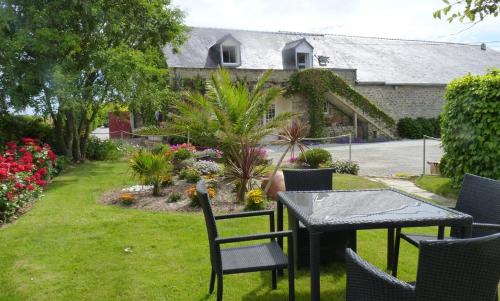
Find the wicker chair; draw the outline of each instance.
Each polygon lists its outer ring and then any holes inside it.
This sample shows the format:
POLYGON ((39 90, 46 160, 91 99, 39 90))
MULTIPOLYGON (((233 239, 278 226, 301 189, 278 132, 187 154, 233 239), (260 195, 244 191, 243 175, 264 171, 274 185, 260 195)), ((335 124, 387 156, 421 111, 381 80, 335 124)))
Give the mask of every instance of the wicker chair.
POLYGON ((289 300, 295 300, 294 289, 294 276, 293 253, 293 237, 291 231, 274 232, 274 210, 268 210, 256 211, 214 216, 211 207, 211 203, 203 179, 197 183, 197 194, 204 214, 208 235, 210 251, 210 256, 212 269, 210 282, 209 293, 213 293, 215 284, 215 279, 217 276, 217 301, 222 301, 223 291, 223 276, 229 274, 243 273, 261 271, 271 271, 272 275, 272 288, 276 290, 277 284, 277 270, 288 269, 289 283, 289 300), (219 237, 217 229, 216 220, 259 216, 268 215, 270 222, 270 233, 223 238, 219 237), (222 249, 221 245, 226 244, 251 241, 269 239, 270 243, 265 243, 247 246, 226 248, 222 249), (275 240, 284 237, 288 238, 288 259, 284 254, 282 250, 275 240))
POLYGON ((421 241, 417 277, 417 281, 411 284, 402 281, 384 272, 365 261, 349 248, 346 252, 347 274, 347 280, 346 289, 347 301, 477 301, 496 301, 497 286, 500 278, 500 233, 488 236, 466 239, 421 241))
MULTIPOLYGON (((465 174, 463 184, 456 205, 455 210, 463 212, 473 216, 474 221, 472 229, 472 237, 479 237, 500 232, 500 181, 490 179, 469 174, 465 174)), ((417 234, 406 234, 402 233, 400 228, 396 230, 396 237, 393 268, 392 272, 393 276, 397 277, 397 271, 401 238, 402 238, 418 248, 421 241, 426 240, 436 239, 436 236, 417 234)), ((450 233, 452 238, 457 238, 461 237, 460 229, 452 227, 450 233)))
MULTIPOLYGON (((321 191, 332 190, 333 169, 283 169, 286 191, 321 191)), ((320 261, 324 264, 337 260, 344 260, 345 247, 347 243, 351 248, 356 249, 356 231, 344 231, 340 232, 334 232, 324 233, 321 237, 320 261)), ((294 220, 293 216, 289 215, 289 227, 294 231, 294 249, 296 256, 296 263, 298 267, 304 267, 309 265, 309 233, 303 224, 294 220)))

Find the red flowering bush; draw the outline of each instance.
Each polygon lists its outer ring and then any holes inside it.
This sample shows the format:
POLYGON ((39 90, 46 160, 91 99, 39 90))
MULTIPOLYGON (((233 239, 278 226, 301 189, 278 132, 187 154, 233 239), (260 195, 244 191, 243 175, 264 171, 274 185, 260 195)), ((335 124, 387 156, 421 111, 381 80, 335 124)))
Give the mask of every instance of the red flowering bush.
POLYGON ((7 142, 3 152, 0 151, 0 223, 4 223, 13 215, 25 204, 40 195, 41 191, 46 187, 47 183, 55 172, 55 166, 56 156, 48 144, 42 146, 35 140, 31 138, 23 138, 21 143, 15 142, 7 142))

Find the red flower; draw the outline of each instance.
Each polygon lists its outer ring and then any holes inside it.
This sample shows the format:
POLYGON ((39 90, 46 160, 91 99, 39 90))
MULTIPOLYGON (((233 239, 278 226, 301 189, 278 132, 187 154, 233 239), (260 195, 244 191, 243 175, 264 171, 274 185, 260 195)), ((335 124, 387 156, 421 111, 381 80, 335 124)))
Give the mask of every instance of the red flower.
POLYGON ((57 157, 56 157, 55 153, 51 150, 49 148, 48 152, 48 156, 53 163, 55 162, 57 157))
POLYGON ((40 158, 36 161, 40 164, 42 164, 46 161, 42 158, 40 158))
POLYGON ((12 200, 14 198, 14 194, 13 193, 9 191, 9 192, 6 193, 6 196, 8 200, 12 200))
POLYGON ((16 182, 14 186, 16 187, 14 188, 20 189, 24 189, 25 187, 25 185, 21 183, 17 182, 16 182))
POLYGON ((0 180, 1 180, 6 178, 8 174, 8 170, 5 168, 0 168, 0 180))
POLYGON ((35 143, 35 139, 26 137, 24 138, 22 138, 23 143, 26 145, 30 145, 35 143))
POLYGON ((6 143, 6 144, 10 151, 11 150, 16 150, 17 146, 17 142, 13 141, 10 141, 6 143))
POLYGON ((39 169, 38 173, 40 173, 42 175, 46 175, 47 174, 47 170, 44 166, 43 168, 39 169))
POLYGON ((40 186, 45 187, 47 185, 47 181, 40 179, 36 181, 36 184, 40 186))
POLYGON ((34 189, 34 185, 33 184, 29 184, 28 186, 27 184, 27 189, 31 191, 35 190, 34 189))

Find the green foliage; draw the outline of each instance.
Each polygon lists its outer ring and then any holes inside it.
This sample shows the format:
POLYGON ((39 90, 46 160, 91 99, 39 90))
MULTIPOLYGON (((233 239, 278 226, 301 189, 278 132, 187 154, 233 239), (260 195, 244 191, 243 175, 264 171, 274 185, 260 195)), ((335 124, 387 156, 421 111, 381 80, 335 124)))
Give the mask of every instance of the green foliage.
POLYGON ((101 140, 96 137, 89 137, 88 142, 86 157, 91 160, 116 160, 120 158, 122 154, 121 150, 118 144, 111 140, 101 140))
POLYGON ((442 143, 445 153, 446 161, 444 173, 452 178, 454 185, 459 186, 465 173, 470 173, 494 179, 500 179, 500 100, 500 70, 496 69, 483 76, 468 75, 453 81, 448 85, 445 95, 446 102, 442 116, 442 143))
POLYGON ((422 176, 415 179, 415 184, 420 187, 426 190, 448 198, 455 199, 458 197, 458 189, 454 188, 452 184, 453 184, 450 178, 440 176, 430 175, 425 175, 427 176, 422 176))
POLYGON ((346 174, 357 175, 359 171, 359 164, 353 161, 343 160, 336 160, 327 165, 329 166, 327 167, 334 169, 333 173, 346 174))
POLYGON ((367 98, 356 91, 339 76, 330 70, 322 69, 307 69, 293 74, 290 79, 286 95, 291 95, 299 93, 303 95, 308 101, 309 108, 308 109, 310 132, 310 137, 321 137, 323 134, 324 120, 323 107, 326 93, 331 92, 345 98, 361 109, 373 118, 383 121, 388 127, 392 127, 396 124, 393 118, 383 111, 367 98))
POLYGON ((212 73, 210 80, 207 85, 207 93, 203 95, 197 92, 189 92, 187 99, 179 99, 174 106, 175 113, 171 114, 171 128, 173 132, 188 133, 201 133, 208 138, 223 146, 224 150, 233 147, 237 142, 243 139, 256 143, 290 118, 293 114, 287 113, 278 114, 272 121, 265 124, 261 122, 263 117, 272 103, 282 92, 279 87, 263 88, 271 75, 270 71, 264 73, 250 90, 243 82, 233 82, 227 70, 220 68, 216 73, 212 73))
POLYGON ((193 157, 193 153, 187 149, 185 148, 181 148, 179 149, 173 153, 173 156, 174 160, 181 161, 188 159, 193 157))
POLYGON ((169 76, 162 48, 166 45, 177 47, 184 41, 186 28, 182 23, 183 15, 180 10, 171 6, 169 0, 134 0, 118 3, 111 1, 50 1, 22 0, 1 0, 0 5, 1 9, 0 34, 1 71, 0 80, 0 106, 7 101, 8 106, 19 110, 29 106, 53 119, 58 151, 79 160, 85 156, 87 140, 103 107, 112 103, 122 103, 139 112, 144 108, 154 109, 156 105, 169 101, 171 93, 168 89, 169 76))
POLYGON ((180 199, 181 201, 182 195, 180 193, 176 192, 172 192, 169 196, 167 202, 170 203, 175 203, 179 201, 180 199))
POLYGON ((322 165, 330 164, 332 160, 332 157, 330 153, 326 150, 319 148, 313 148, 315 149, 310 149, 300 153, 299 157, 299 161, 308 165, 312 168, 318 168, 322 165))
POLYGON ((44 119, 38 117, 28 116, 21 116, 9 115, 0 115, 0 145, 4 145, 7 141, 17 141, 25 137, 30 137, 38 139, 43 143, 47 143, 52 145, 53 141, 52 126, 47 123, 44 119))
POLYGON ((141 150, 133 155, 129 162, 129 166, 133 174, 140 180, 142 184, 147 185, 153 185, 153 196, 160 196, 160 191, 161 185, 165 178, 166 177, 170 176, 172 169, 172 165, 167 161, 163 155, 156 155, 152 153, 147 151, 141 150))
POLYGON ((441 133, 440 124, 439 118, 420 118, 412 119, 414 118, 403 118, 398 121, 397 127, 399 136, 403 138, 416 139, 422 139, 424 135, 435 137, 440 137, 441 133))
POLYGON ((55 164, 55 173, 58 174, 59 174, 67 169, 71 164, 71 159, 63 155, 58 155, 60 156, 57 156, 55 164))
POLYGON ((170 151, 170 145, 161 143, 156 143, 151 150, 152 153, 158 155, 163 155, 167 152, 170 151))
POLYGON ((449 2, 449 0, 442 0, 447 5, 442 9, 438 10, 434 12, 434 18, 439 18, 440 20, 442 16, 448 16, 447 20, 451 23, 453 20, 458 19, 461 23, 466 19, 474 24, 483 20, 487 16, 499 17, 500 9, 500 0, 457 0, 452 3, 449 2))
POLYGON ((186 182, 191 183, 197 183, 201 178, 201 173, 197 169, 190 167, 189 167, 182 170, 181 171, 179 175, 180 178, 186 180, 186 182))

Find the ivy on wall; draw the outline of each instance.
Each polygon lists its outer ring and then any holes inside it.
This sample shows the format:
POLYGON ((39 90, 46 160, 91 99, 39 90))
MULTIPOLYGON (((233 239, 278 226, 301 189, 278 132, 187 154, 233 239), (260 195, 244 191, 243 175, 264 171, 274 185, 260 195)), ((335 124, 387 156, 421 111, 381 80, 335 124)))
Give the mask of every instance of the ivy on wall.
POLYGON ((364 96, 356 91, 339 76, 330 70, 322 69, 307 69, 295 73, 291 76, 287 88, 286 95, 303 94, 308 102, 308 111, 311 137, 321 137, 323 133, 324 124, 323 107, 326 92, 331 92, 345 98, 373 118, 378 120, 382 120, 388 127, 395 127, 395 120, 364 96))

